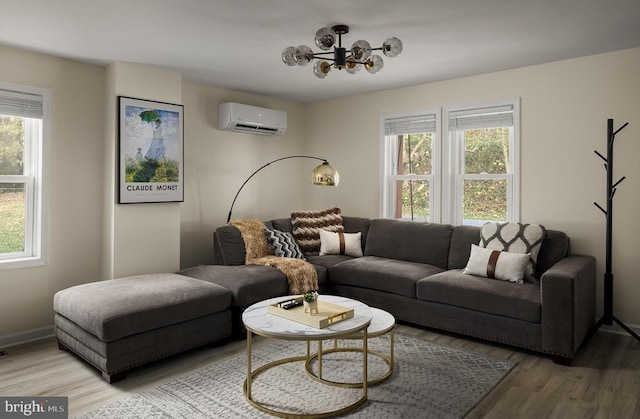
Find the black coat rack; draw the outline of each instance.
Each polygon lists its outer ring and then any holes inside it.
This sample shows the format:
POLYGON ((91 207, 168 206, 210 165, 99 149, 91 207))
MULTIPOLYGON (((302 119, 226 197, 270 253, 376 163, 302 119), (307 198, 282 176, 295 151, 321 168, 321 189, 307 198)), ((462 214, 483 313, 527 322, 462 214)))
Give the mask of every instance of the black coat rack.
POLYGON ((606 218, 606 266, 604 276, 604 312, 603 316, 594 326, 592 334, 603 324, 611 325, 615 322, 633 337, 640 342, 640 336, 613 315, 613 284, 612 261, 612 236, 613 214, 613 200, 617 187, 625 178, 624 176, 613 184, 613 147, 616 134, 626 127, 628 123, 623 124, 617 131, 613 131, 613 119, 608 119, 607 124, 607 148, 606 157, 601 154, 597 151, 593 151, 603 160, 607 175, 606 195, 607 199, 606 210, 594 201, 594 205, 600 209, 604 214, 606 218))

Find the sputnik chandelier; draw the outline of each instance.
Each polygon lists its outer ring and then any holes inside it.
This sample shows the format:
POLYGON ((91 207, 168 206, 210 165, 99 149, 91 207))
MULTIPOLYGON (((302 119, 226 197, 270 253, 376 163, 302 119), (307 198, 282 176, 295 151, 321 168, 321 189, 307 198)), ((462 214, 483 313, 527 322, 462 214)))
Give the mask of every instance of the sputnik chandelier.
POLYGON ((381 51, 386 56, 392 58, 402 53, 402 43, 398 38, 392 37, 385 40, 380 48, 372 48, 369 42, 363 40, 359 40, 353 43, 349 51, 342 46, 342 35, 349 33, 348 25, 336 25, 330 28, 326 26, 318 30, 315 35, 315 45, 325 52, 314 53, 309 46, 303 45, 297 47, 291 46, 284 49, 282 53, 282 59, 284 63, 290 66, 298 65, 305 66, 318 58, 313 67, 314 74, 322 80, 329 75, 332 66, 340 70, 345 69, 347 73, 354 74, 363 67, 371 74, 378 73, 384 66, 382 57, 378 55, 372 55, 372 51, 381 51), (336 36, 338 41, 335 47, 336 42, 336 36))

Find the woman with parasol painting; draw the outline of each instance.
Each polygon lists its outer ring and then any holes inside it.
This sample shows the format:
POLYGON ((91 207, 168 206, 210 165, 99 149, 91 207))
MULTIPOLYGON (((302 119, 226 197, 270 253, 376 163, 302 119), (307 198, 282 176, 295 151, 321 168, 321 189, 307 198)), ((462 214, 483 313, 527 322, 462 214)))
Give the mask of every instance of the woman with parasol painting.
POLYGON ((140 116, 143 121, 153 123, 153 130, 154 130, 152 142, 145 156, 146 159, 152 161, 158 161, 165 160, 165 148, 161 124, 162 122, 158 113, 156 110, 148 110, 141 112, 140 116))

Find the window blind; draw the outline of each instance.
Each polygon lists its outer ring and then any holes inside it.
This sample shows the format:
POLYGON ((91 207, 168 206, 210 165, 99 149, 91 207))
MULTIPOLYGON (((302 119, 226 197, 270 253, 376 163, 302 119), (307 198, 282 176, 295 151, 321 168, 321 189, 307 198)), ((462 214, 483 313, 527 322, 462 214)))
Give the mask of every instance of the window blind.
POLYGON ((385 131, 386 135, 393 135, 414 134, 430 132, 436 132, 436 114, 428 114, 426 115, 420 115, 408 117, 390 118, 385 120, 385 131))
POLYGON ((505 105, 501 106, 486 107, 475 109, 467 109, 449 112, 449 130, 462 130, 483 128, 504 127, 509 127, 513 126, 514 114, 513 105, 505 105))
POLYGON ((0 89, 0 114, 13 116, 33 118, 37 118, 41 119, 43 116, 43 97, 39 95, 0 89))

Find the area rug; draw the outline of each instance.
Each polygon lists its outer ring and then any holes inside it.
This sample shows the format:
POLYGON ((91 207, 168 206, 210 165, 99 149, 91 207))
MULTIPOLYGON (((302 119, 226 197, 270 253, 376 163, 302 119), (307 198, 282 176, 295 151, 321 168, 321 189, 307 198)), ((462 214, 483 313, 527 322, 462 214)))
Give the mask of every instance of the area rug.
MULTIPOLYGON (((357 410, 342 416, 350 418, 462 418, 506 376, 517 363, 432 342, 396 332, 395 339, 395 366, 393 374, 384 382, 368 388, 368 400, 357 410)), ((246 354, 239 354, 149 390, 133 395, 77 417, 83 418, 272 418, 254 408, 243 397, 243 383, 246 377, 246 354)), ((252 394, 254 399, 273 409, 294 414, 333 411, 352 403, 361 397, 363 389, 328 386, 311 379, 304 371, 304 363, 300 361, 283 364, 263 372, 253 381, 252 394)), ((337 352, 324 355, 322 369, 324 378, 334 381, 357 382, 362 380, 362 355, 355 352, 337 352)), ((305 355, 306 344, 301 342, 273 341, 258 348, 254 348, 252 362, 253 369, 276 359, 305 355)), ((369 380, 384 375, 388 366, 379 356, 369 356, 368 369, 369 380)), ((389 354, 389 335, 369 340, 369 348, 384 354, 389 354)), ((358 341, 339 341, 342 346, 355 346, 358 341)), ((310 366, 317 373, 317 359, 310 366)), ((324 342, 325 349, 332 346, 334 342, 324 342)))

